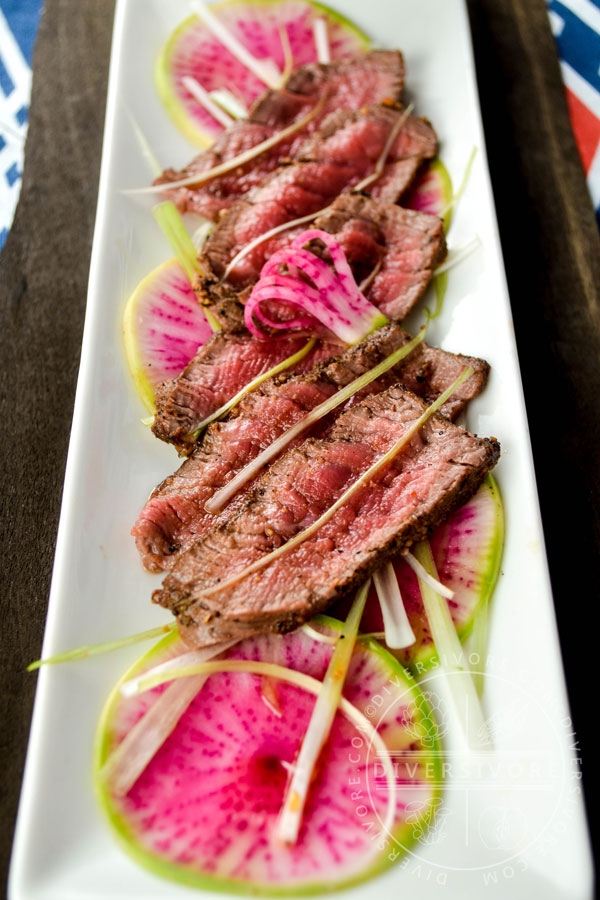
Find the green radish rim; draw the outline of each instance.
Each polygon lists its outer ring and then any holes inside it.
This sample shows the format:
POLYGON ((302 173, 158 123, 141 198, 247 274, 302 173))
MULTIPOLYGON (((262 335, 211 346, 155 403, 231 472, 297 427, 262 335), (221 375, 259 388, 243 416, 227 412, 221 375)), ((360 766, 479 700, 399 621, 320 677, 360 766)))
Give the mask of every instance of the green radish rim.
MULTIPOLYGON (((484 481, 489 490, 493 501, 494 519, 494 536, 490 544, 490 553, 487 565, 480 576, 482 582, 478 599, 467 621, 461 626, 457 627, 457 634, 462 643, 470 636, 477 616, 481 614, 485 615, 497 583, 501 568, 505 538, 505 520, 504 505, 498 484, 492 475, 488 473, 484 481)), ((432 668, 437 663, 437 654, 435 648, 432 644, 429 648, 423 648, 415 658, 408 660, 403 660, 406 666, 414 675, 420 675, 432 668)), ((400 655, 404 651, 398 651, 400 655)))
MULTIPOLYGON (((381 873, 403 857, 404 853, 417 841, 417 828, 407 822, 400 823, 387 838, 385 847, 370 866, 348 879, 332 882, 317 882, 289 887, 210 876, 185 866, 169 862, 140 846, 125 817, 115 810, 112 800, 100 777, 100 771, 107 758, 110 745, 110 724, 116 705, 121 698, 120 689, 122 684, 149 668, 157 655, 173 646, 180 637, 175 630, 161 640, 128 669, 112 690, 101 713, 94 742, 93 759, 93 777, 95 791, 99 804, 114 830, 119 843, 131 858, 158 876, 192 887, 221 892, 234 892, 238 894, 261 894, 265 896, 303 896, 334 892, 363 882, 381 873), (397 855, 390 859, 392 849, 397 855)), ((438 805, 441 794, 442 770, 438 730, 427 700, 411 674, 375 639, 359 636, 357 642, 366 652, 374 654, 378 662, 403 684, 399 691, 408 692, 418 714, 419 733, 427 736, 429 746, 422 749, 424 760, 425 782, 433 782, 425 811, 419 816, 418 825, 425 830, 431 819, 431 812, 438 805)), ((341 631, 343 623, 327 616, 319 616, 313 621, 334 631, 341 631)))
MULTIPOLYGON (((206 150, 214 141, 214 137, 208 134, 193 122, 175 90, 170 63, 173 52, 181 35, 200 19, 197 15, 193 14, 187 18, 173 31, 161 50, 157 59, 154 72, 155 84, 160 98, 175 124, 186 137, 201 148, 206 150)), ((331 21, 352 32, 363 49, 368 49, 371 45, 371 41, 361 29, 344 15, 315 0, 304 0, 319 14, 324 15, 331 21)), ((233 5, 239 5, 241 0, 224 0, 211 6, 212 11, 233 5)), ((282 2, 282 0, 249 0, 248 6, 273 5, 282 2)))

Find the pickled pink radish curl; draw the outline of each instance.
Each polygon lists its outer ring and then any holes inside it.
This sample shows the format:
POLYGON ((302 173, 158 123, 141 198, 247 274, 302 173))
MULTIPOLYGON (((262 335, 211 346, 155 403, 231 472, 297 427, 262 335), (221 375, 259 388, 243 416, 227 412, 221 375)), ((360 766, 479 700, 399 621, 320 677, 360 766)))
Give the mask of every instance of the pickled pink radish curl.
POLYGON ((317 229, 310 229, 295 237, 290 246, 274 253, 266 263, 245 307, 245 323, 250 332, 258 338, 265 338, 265 333, 257 323, 269 329, 315 328, 317 319, 346 343, 355 343, 389 320, 360 292, 345 254, 336 239, 328 233, 317 229), (310 314, 285 321, 275 322, 261 310, 260 305, 266 301, 275 302, 279 301, 310 314), (304 246, 314 240, 320 240, 330 253, 331 265, 304 246), (284 275, 280 270, 283 266, 288 270, 284 275))

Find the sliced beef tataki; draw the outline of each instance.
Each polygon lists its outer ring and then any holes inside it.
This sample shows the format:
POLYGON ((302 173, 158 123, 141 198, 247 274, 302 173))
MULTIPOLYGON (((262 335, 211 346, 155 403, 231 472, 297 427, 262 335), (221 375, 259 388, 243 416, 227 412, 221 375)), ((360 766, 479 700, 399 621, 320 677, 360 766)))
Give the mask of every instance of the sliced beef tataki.
MULTIPOLYGON (((238 407, 223 420, 210 426, 191 457, 176 472, 161 483, 151 495, 132 531, 143 563, 151 572, 171 568, 179 554, 211 527, 229 517, 233 509, 240 505, 251 486, 239 493, 220 514, 210 514, 203 508, 208 499, 285 431, 336 391, 372 368, 411 338, 399 325, 389 324, 333 360, 317 364, 307 375, 283 375, 267 380, 242 400, 238 407)), ((387 373, 345 404, 347 408, 367 394, 381 391, 398 381, 430 403, 451 384, 466 366, 470 365, 475 370, 443 407, 443 413, 451 418, 459 414, 468 402, 482 390, 490 367, 482 360, 454 355, 422 343, 387 373)))
POLYGON ((499 446, 495 439, 479 439, 438 415, 432 417, 389 464, 352 495, 315 534, 258 571, 221 590, 218 586, 310 526, 419 419, 426 407, 417 397, 396 385, 363 401, 341 415, 321 438, 310 438, 283 455, 258 479, 245 503, 225 522, 213 528, 183 553, 153 599, 176 614, 181 632, 190 644, 204 645, 266 631, 287 632, 360 585, 386 559, 422 539, 457 506, 466 501, 498 459, 499 446))

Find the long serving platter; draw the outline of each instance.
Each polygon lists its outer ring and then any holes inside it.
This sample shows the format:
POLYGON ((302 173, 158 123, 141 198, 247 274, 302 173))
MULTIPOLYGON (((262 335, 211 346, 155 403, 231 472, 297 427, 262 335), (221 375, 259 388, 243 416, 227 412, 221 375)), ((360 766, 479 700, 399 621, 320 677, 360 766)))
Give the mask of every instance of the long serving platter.
MULTIPOLYGON (((591 863, 580 786, 579 762, 569 716, 547 568, 520 377, 481 124, 467 16, 463 0, 339 1, 340 9, 383 47, 398 46, 406 56, 408 93, 419 114, 431 118, 440 138, 440 155, 457 185, 474 146, 478 150, 466 191, 455 214, 447 242, 457 249, 478 235, 480 248, 451 272, 442 315, 432 325, 428 340, 449 350, 486 358, 493 365, 489 386, 468 410, 468 429, 480 435, 496 435, 503 448, 496 474, 505 503, 507 523, 502 573, 493 598, 483 706, 495 741, 492 755, 467 766, 440 674, 435 668, 427 677, 433 694, 442 696, 438 717, 444 737, 444 802, 434 826, 395 867, 344 895, 366 900, 416 891, 419 897, 582 898, 592 897, 591 863)), ((121 192, 149 181, 150 173, 132 123, 133 115, 163 165, 186 164, 194 150, 173 128, 156 95, 152 78, 153 61, 168 33, 190 12, 186 0, 117 0, 98 205, 82 356, 43 655, 106 640, 164 623, 166 614, 148 602, 157 580, 142 569, 129 531, 151 487, 174 469, 174 453, 139 424, 143 412, 127 374, 119 329, 123 303, 140 279, 170 253, 146 206, 121 192)), ((10 900, 190 897, 190 890, 155 877, 131 861, 115 842, 94 799, 91 772, 93 736, 102 705, 115 681, 141 652, 138 647, 40 672, 11 871, 10 900)))

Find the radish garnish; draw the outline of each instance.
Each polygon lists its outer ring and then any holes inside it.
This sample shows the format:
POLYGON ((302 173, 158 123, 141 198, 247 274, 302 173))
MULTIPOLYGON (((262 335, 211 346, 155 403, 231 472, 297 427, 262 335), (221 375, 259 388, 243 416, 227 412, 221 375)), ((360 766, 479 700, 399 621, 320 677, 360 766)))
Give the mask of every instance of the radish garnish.
MULTIPOLYGON (((297 686, 315 695, 319 698, 324 687, 323 683, 312 677, 301 672, 274 663, 242 659, 225 659, 220 661, 199 663, 176 668, 165 674, 142 677, 139 686, 140 693, 161 685, 172 680, 196 678, 203 675, 203 683, 210 675, 224 673, 248 673, 280 680, 297 686)), ((393 824, 395 812, 396 779, 388 748, 367 717, 341 695, 338 700, 339 709, 361 732, 366 733, 377 754, 377 760, 382 765, 388 785, 388 797, 386 814, 382 830, 388 832, 393 824)))
MULTIPOLYGON (((370 579, 359 590, 336 643, 318 696, 312 714, 291 778, 286 790, 286 794, 277 826, 277 837, 286 844, 296 843, 309 788, 317 760, 328 738, 341 698, 348 669, 353 652, 370 584, 370 579)), ((394 778, 389 787, 395 786, 394 778)))
POLYGON ((414 103, 410 103, 405 109, 402 114, 397 120, 390 132, 389 136, 375 165, 373 173, 366 177, 353 188, 354 191, 361 191, 381 177, 394 141, 404 126, 407 120, 414 108, 414 103))
POLYGON ((302 129, 320 113, 328 96, 325 93, 305 116, 261 142, 240 154, 212 168, 201 171, 182 179, 164 184, 152 185, 140 188, 127 189, 123 193, 131 195, 153 194, 162 193, 182 187, 193 186, 197 187, 233 171, 250 162, 302 129))
POLYGON ((214 101, 209 94, 196 79, 191 76, 184 76, 182 79, 182 84, 197 101, 225 128, 229 127, 233 123, 234 119, 218 105, 214 101))
POLYGON ((379 377, 411 353, 416 346, 423 340, 426 331, 422 330, 416 337, 390 355, 376 366, 353 381, 316 407, 297 423, 282 434, 236 475, 222 488, 215 492, 205 505, 205 509, 211 513, 219 512, 234 495, 252 479, 293 440, 356 393, 379 377))
POLYGON ((385 629, 384 633, 386 644, 393 649, 402 649, 413 645, 416 639, 407 615, 395 572, 393 564, 389 562, 373 574, 373 580, 380 605, 385 629))
POLYGON ((268 87, 272 89, 278 88, 281 82, 281 73, 271 60, 259 60, 251 54, 248 50, 222 22, 202 0, 196 0, 192 4, 192 9, 202 20, 209 29, 228 50, 261 81, 268 87))
POLYGON ((407 551, 402 556, 421 581, 425 582, 428 586, 440 596, 446 599, 452 599, 454 595, 454 591, 446 587, 436 578, 430 574, 413 554, 407 551))
MULTIPOLYGON (((330 644, 316 643, 300 629, 285 635, 265 634, 246 639, 224 654, 226 658, 196 666, 189 676, 175 670, 163 674, 163 685, 126 698, 116 686, 105 707, 95 742, 94 776, 99 800, 124 849, 154 873, 194 887, 264 896, 318 893, 356 884, 390 866, 427 829, 439 800, 441 769, 437 730, 424 694, 399 663, 376 642, 358 637, 351 658, 338 711, 318 761, 318 776, 311 782, 297 843, 283 845, 276 835, 288 780, 293 776, 296 752, 306 733, 334 650, 330 644), (107 760, 115 754, 127 735, 164 695, 167 678, 178 686, 210 675, 128 793, 118 796, 105 777, 107 760), (385 703, 373 714, 372 697, 385 696, 385 703), (273 696, 265 703, 265 677, 273 688, 273 696), (356 790, 363 790, 358 815, 356 790)), ((134 679, 186 650, 180 637, 173 633, 139 661, 124 678, 134 679)), ((343 626, 340 621, 318 617, 316 626, 335 642, 343 626)))
POLYGON ((27 671, 34 671, 45 665, 52 665, 79 660, 102 654, 133 645, 140 642, 160 637, 175 630, 175 623, 170 623, 118 639, 91 645, 86 645, 45 658, 34 661, 27 666, 27 671))
MULTIPOLYGON (((189 75, 200 81, 218 103, 236 118, 244 117, 245 113, 239 113, 239 106, 248 108, 264 91, 264 82, 256 77, 239 58, 229 52, 201 18, 192 14, 172 32, 159 54, 155 70, 155 79, 160 98, 177 127, 196 144, 205 147, 222 133, 222 127, 190 94, 183 85, 183 77, 189 75), (214 93, 229 88, 235 95, 235 107, 214 97, 214 93)), ((370 45, 369 39, 354 24, 321 3, 308 0, 226 0, 210 6, 211 10, 230 35, 234 35, 261 64, 272 60, 277 68, 272 70, 273 80, 284 80, 290 71, 290 59, 296 68, 314 62, 316 55, 312 25, 316 15, 327 19, 332 60, 350 57, 366 50, 370 45)))
POLYGON ((246 326, 257 337, 264 338, 264 332, 254 323, 256 319, 273 329, 288 329, 294 327, 312 327, 316 318, 347 344, 355 343, 386 323, 388 319, 360 293, 345 255, 336 239, 327 232, 310 228, 296 237, 288 247, 274 253, 266 263, 245 307, 244 314, 246 326), (260 307, 261 302, 279 300, 310 314, 290 321, 273 321, 266 317, 260 307), (316 254, 304 249, 304 245, 317 240, 326 245, 335 271, 316 254), (279 270, 287 267, 287 274, 281 274, 279 270))
POLYGON ((313 23, 313 31, 318 62, 322 64, 328 64, 331 60, 329 40, 327 28, 327 21, 321 17, 316 17, 313 23))
POLYGON ((160 383, 177 377, 198 350, 212 334, 212 329, 183 269, 177 259, 171 259, 159 266, 143 279, 127 301, 123 312, 122 327, 125 353, 129 370, 137 391, 148 411, 155 412, 155 391, 160 383))
POLYGON ((200 596, 210 596, 227 589, 254 572, 263 568, 280 556, 296 547, 310 537, 332 518, 336 511, 358 490, 367 483, 383 468, 408 444, 430 417, 438 411, 455 391, 474 371, 468 366, 458 377, 423 413, 394 444, 391 448, 372 465, 343 493, 334 504, 330 507, 309 526, 288 541, 218 584, 201 592, 200 596))
POLYGON ((415 553, 419 564, 429 578, 425 579, 419 576, 419 585, 426 614, 440 664, 446 676, 446 682, 467 745, 470 750, 490 749, 491 745, 485 718, 465 654, 461 644, 447 604, 438 590, 432 587, 429 582, 430 578, 439 584, 434 560, 429 542, 425 541, 415 546, 415 553))

